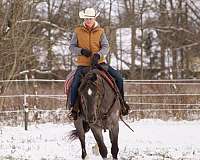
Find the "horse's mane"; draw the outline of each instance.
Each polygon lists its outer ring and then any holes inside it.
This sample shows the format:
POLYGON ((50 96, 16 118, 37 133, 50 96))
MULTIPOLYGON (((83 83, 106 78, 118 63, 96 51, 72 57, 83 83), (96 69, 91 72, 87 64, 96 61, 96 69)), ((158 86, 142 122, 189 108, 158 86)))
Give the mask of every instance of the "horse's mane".
POLYGON ((91 83, 95 83, 93 82, 97 81, 98 78, 100 78, 100 71, 97 69, 92 69, 94 70, 89 70, 89 72, 85 75, 81 81, 81 83, 79 87, 79 90, 83 90, 87 84, 91 83))

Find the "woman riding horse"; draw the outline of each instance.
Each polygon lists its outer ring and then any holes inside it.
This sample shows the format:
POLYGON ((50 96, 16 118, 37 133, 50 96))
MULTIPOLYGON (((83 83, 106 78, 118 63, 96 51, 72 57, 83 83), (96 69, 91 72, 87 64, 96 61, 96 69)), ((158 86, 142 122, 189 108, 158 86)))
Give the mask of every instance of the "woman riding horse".
POLYGON ((98 65, 105 66, 107 67, 107 71, 115 80, 117 86, 121 94, 122 100, 122 110, 121 108, 122 115, 127 115, 129 110, 129 107, 124 98, 123 79, 120 73, 105 62, 105 56, 108 54, 109 50, 109 44, 105 34, 103 28, 101 28, 96 20, 96 18, 99 14, 92 8, 88 8, 79 13, 79 17, 84 20, 83 24, 80 26, 76 27, 74 33, 73 33, 69 48, 72 54, 76 56, 76 60, 77 68, 72 84, 71 88, 70 101, 70 117, 74 119, 75 121, 77 118, 77 111, 74 106, 75 106, 76 101, 78 94, 78 88, 80 84, 82 75, 85 75, 87 71, 86 69, 89 65, 90 66, 94 67, 98 65))

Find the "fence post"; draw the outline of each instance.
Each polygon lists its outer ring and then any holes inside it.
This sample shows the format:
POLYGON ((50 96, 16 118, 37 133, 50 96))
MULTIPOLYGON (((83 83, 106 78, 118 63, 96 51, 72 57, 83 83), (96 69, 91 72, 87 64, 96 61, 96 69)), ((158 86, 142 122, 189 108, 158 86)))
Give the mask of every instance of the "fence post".
POLYGON ((28 112, 29 112, 27 100, 27 96, 25 93, 24 98, 24 105, 23 103, 24 109, 24 118, 25 130, 28 130, 28 112))

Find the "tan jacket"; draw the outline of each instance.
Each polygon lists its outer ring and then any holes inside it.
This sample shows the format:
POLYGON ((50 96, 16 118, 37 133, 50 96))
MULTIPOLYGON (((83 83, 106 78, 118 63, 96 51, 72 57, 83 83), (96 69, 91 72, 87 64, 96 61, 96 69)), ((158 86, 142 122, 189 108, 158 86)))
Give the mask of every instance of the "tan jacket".
POLYGON ((86 48, 90 50, 94 55, 94 53, 98 53, 100 56, 99 64, 100 63, 105 62, 105 57, 107 54, 109 50, 109 45, 103 29, 97 25, 92 30, 88 30, 86 27, 82 26, 76 27, 70 43, 70 48, 69 48, 72 53, 73 54, 77 56, 76 61, 74 62, 76 62, 78 66, 90 66, 91 64, 91 57, 86 57, 80 54, 82 48, 86 48))

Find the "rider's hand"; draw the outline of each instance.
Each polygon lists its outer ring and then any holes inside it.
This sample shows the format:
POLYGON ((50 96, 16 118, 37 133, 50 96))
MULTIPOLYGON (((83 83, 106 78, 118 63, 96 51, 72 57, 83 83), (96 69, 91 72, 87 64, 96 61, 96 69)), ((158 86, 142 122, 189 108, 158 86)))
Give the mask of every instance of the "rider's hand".
POLYGON ((81 55, 83 55, 87 57, 89 57, 93 54, 92 53, 90 50, 83 48, 81 50, 81 55))
POLYGON ((95 67, 98 63, 99 58, 100 60, 100 55, 97 53, 95 53, 92 58, 92 62, 91 63, 92 67, 95 67))

